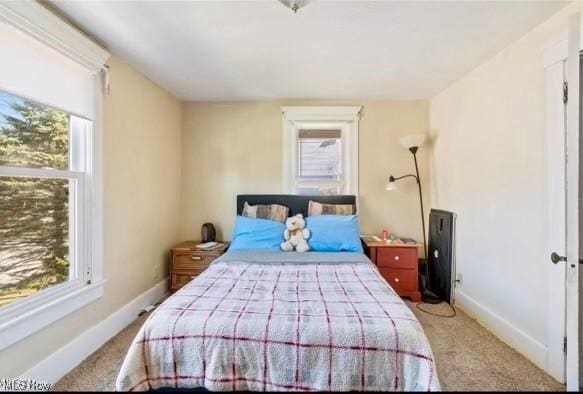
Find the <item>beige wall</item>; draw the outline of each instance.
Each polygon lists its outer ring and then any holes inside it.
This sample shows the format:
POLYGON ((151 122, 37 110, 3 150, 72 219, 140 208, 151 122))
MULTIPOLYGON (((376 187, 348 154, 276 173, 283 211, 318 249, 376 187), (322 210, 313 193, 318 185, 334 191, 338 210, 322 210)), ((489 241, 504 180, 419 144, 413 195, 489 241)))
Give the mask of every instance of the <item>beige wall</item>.
POLYGON ((547 270, 550 263, 547 251, 547 209, 546 78, 543 62, 543 48, 550 43, 559 40, 566 27, 566 15, 572 11, 572 7, 563 10, 441 93, 431 100, 431 127, 435 139, 432 164, 433 186, 432 190, 433 206, 458 212, 457 271, 463 275, 458 300, 472 307, 479 319, 542 367, 546 364, 547 324, 547 270), (493 311, 494 315, 486 316, 485 311, 493 311))
MULTIPOLYGON (((388 193, 384 188, 390 174, 399 175, 414 172, 411 154, 398 143, 399 138, 407 134, 428 132, 428 103, 421 101, 354 102, 266 102, 244 103, 188 103, 183 105, 182 178, 183 189, 181 239, 199 239, 201 224, 207 221, 213 222, 224 239, 230 239, 235 218, 235 195, 245 193, 282 193, 282 105, 362 105, 359 140, 359 196, 362 232, 379 233, 383 227, 405 236, 421 239, 421 228, 416 184, 410 180, 400 183, 401 189, 388 193)), ((427 204, 429 195, 427 148, 422 148, 419 153, 421 177, 424 181, 427 204)))
POLYGON ((67 343, 85 330, 96 324, 163 279, 167 274, 166 258, 169 247, 178 240, 180 180, 180 102, 115 57, 110 60, 112 89, 110 96, 106 97, 104 104, 104 276, 107 281, 102 298, 5 350, 0 353, 0 377, 16 377, 67 343))

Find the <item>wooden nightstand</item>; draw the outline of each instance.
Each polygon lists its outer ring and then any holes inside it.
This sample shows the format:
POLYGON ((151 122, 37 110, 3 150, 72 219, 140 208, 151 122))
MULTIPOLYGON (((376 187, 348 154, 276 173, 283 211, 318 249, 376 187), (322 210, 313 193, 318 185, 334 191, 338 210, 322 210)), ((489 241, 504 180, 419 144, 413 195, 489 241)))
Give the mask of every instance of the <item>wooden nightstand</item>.
POLYGON ((209 266, 211 262, 223 254, 228 247, 228 243, 224 243, 222 247, 208 251, 196 249, 196 245, 201 243, 198 241, 187 241, 179 244, 171 249, 170 278, 170 292, 177 291, 197 276, 209 266))
POLYGON ((363 241, 366 246, 366 252, 371 261, 376 264, 380 272, 385 279, 401 297, 409 297, 412 301, 419 302, 421 299, 418 282, 418 249, 421 245, 392 244, 381 241, 379 242, 375 241, 371 242, 363 241))

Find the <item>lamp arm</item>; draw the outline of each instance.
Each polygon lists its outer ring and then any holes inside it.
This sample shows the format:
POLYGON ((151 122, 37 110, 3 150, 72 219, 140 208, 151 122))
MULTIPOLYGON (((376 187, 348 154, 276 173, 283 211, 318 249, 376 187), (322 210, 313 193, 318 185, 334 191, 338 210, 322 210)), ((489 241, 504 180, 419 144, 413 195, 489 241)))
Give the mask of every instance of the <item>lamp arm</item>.
POLYGON ((419 177, 413 174, 408 174, 399 177, 395 177, 391 176, 390 179, 390 181, 396 181, 409 177, 414 177, 418 184, 419 182, 419 177))

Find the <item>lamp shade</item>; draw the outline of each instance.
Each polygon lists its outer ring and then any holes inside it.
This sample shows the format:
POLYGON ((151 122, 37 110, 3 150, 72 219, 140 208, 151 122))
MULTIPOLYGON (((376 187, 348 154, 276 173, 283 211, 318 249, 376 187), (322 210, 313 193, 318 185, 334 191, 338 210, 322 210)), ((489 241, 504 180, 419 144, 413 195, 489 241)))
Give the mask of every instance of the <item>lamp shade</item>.
POLYGON ((412 135, 409 135, 401 138, 400 141, 401 145, 408 149, 412 148, 413 147, 420 147, 425 142, 426 136, 425 134, 416 134, 412 135))
POLYGON ((388 191, 392 191, 397 189, 398 188, 396 183, 394 179, 394 178, 391 177, 387 183, 386 186, 386 190, 388 191))

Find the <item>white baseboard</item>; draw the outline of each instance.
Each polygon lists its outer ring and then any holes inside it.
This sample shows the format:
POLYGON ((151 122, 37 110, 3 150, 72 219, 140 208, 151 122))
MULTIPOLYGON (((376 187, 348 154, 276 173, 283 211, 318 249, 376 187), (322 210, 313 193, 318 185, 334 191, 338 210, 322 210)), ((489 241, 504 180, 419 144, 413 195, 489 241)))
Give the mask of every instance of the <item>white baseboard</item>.
POLYGON ((513 325, 505 319, 467 295, 456 289, 455 298, 455 305, 465 312, 471 317, 475 319, 482 325, 504 342, 527 358, 540 368, 547 371, 547 347, 542 343, 536 340, 523 331, 513 325))
POLYGON ((168 293, 168 279, 165 279, 146 291, 102 321, 87 330, 57 351, 46 358, 24 373, 20 378, 32 379, 53 384, 77 366, 86 358, 135 320, 142 309, 163 299, 168 293))

